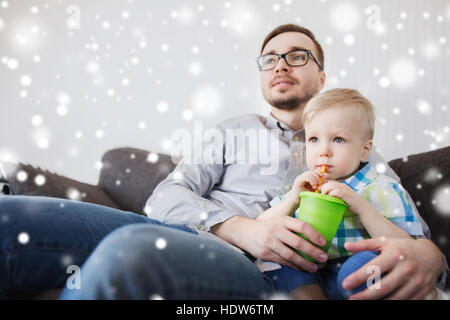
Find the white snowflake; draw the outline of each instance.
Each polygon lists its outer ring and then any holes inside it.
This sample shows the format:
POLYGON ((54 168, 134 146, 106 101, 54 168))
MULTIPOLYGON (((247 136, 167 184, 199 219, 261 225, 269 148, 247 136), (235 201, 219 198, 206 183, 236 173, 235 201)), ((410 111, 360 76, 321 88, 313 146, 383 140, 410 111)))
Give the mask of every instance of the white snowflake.
POLYGON ((25 182, 28 178, 28 174, 24 171, 22 170, 17 173, 16 177, 19 182, 25 182))
POLYGON ((386 88, 390 86, 391 82, 391 81, 388 77, 384 76, 379 79, 379 84, 382 88, 386 88))
POLYGON ((42 116, 38 114, 32 116, 31 121, 32 125, 37 127, 41 125, 42 125, 43 121, 42 116))
POLYGON ((36 176, 34 180, 35 184, 39 186, 43 186, 46 182, 46 179, 44 175, 40 174, 36 175, 36 176))
POLYGON ((64 254, 61 258, 60 262, 63 267, 67 267, 73 264, 73 260, 74 260, 73 256, 69 254, 64 254))
POLYGON ((189 73, 194 76, 197 76, 201 74, 203 69, 202 65, 198 62, 194 62, 189 65, 189 73))
POLYGON ((414 61, 407 59, 399 59, 391 63, 389 69, 389 76, 392 81, 393 86, 403 89, 404 88, 408 88, 414 85, 416 81, 416 76, 417 72, 416 67, 414 61))
POLYGON ((29 234, 25 232, 22 232, 18 235, 18 239, 19 243, 23 244, 27 244, 28 243, 30 239, 29 234))
POLYGON ((161 101, 159 102, 158 102, 156 107, 158 111, 158 112, 162 113, 166 113, 168 110, 169 106, 167 102, 165 101, 161 101))
POLYGON ((57 114, 62 117, 66 116, 68 112, 68 110, 67 106, 63 105, 59 105, 56 110, 57 114))
POLYGON ((189 121, 193 119, 193 112, 191 110, 187 109, 182 112, 182 118, 187 121, 189 121))
POLYGON ((32 139, 40 149, 46 149, 48 148, 50 144, 51 136, 49 129, 41 126, 36 128, 32 131, 32 139))
POLYGON ((360 16, 359 11, 352 3, 348 2, 343 2, 336 5, 331 9, 331 14, 330 21, 333 28, 341 32, 346 32, 354 30, 358 25, 360 20, 360 16))
POLYGON ((377 163, 375 166, 376 171, 380 174, 384 174, 386 172, 387 168, 385 164, 383 163, 377 163))
POLYGON ((435 207, 437 211, 443 215, 450 215, 450 185, 441 185, 434 193, 432 199, 432 203, 435 207))
POLYGON ((216 88, 212 86, 206 86, 202 87, 195 91, 192 100, 193 110, 197 115, 202 116, 207 116, 212 115, 219 111, 222 105, 222 96, 216 88))
POLYGON ((97 131, 96 129, 95 136, 100 139, 104 137, 105 134, 103 130, 99 129, 97 131))
POLYGON ((18 68, 19 64, 17 60, 13 58, 9 59, 7 59, 7 63, 6 61, 7 66, 10 70, 14 70, 18 68))
POLYGON ((427 101, 423 100, 419 100, 416 105, 417 110, 422 114, 427 115, 432 113, 432 107, 427 101))
POLYGON ((155 245, 157 249, 162 250, 166 248, 167 244, 167 243, 166 239, 162 238, 157 238, 155 242, 155 245))
POLYGON ((423 53, 427 59, 432 60, 438 58, 441 54, 441 47, 433 40, 428 40, 423 46, 423 53))
POLYGON ((73 187, 71 187, 67 189, 66 194, 67 197, 72 200, 80 200, 81 198, 81 194, 79 190, 73 187))
POLYGON ((149 153, 147 157, 147 161, 151 163, 155 163, 158 162, 159 158, 159 155, 156 153, 151 153, 153 152, 149 153))

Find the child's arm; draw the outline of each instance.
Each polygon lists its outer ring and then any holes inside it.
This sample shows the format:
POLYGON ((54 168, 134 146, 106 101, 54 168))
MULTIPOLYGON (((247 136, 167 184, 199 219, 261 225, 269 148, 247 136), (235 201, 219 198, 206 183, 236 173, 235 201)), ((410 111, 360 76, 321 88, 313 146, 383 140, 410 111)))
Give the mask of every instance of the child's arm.
POLYGON ((359 216, 361 221, 368 232, 372 238, 381 236, 403 238, 410 238, 410 235, 404 230, 398 226, 393 223, 377 211, 377 209, 371 204, 360 197, 361 201, 360 207, 358 207, 357 212, 352 211, 359 216))
POLYGON ((294 197, 286 197, 285 199, 276 205, 274 207, 270 208, 259 215, 256 219, 266 219, 275 217, 279 216, 292 215, 298 207, 299 203, 292 198, 294 197))
POLYGON ((403 238, 409 238, 410 236, 407 232, 390 221, 377 211, 375 207, 361 197, 348 186, 342 183, 331 181, 321 187, 321 193, 337 197, 345 201, 349 206, 349 210, 359 216, 365 228, 372 238, 381 236, 403 238))
POLYGON ((278 216, 290 215, 292 216, 295 211, 298 207, 300 202, 299 197, 300 192, 305 191, 311 191, 318 187, 320 181, 320 177, 323 177, 323 174, 310 171, 306 171, 296 177, 291 190, 289 191, 284 200, 273 207, 265 211, 259 215, 256 219, 265 219, 278 216))

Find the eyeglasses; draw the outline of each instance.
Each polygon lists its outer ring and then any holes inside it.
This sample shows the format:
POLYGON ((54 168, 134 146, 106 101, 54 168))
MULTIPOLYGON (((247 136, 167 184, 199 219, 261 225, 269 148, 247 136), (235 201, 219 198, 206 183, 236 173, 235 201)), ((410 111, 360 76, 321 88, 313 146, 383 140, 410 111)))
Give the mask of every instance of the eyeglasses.
POLYGON ((303 50, 297 49, 281 54, 268 54, 262 55, 256 58, 257 63, 260 71, 266 71, 275 68, 281 58, 285 60, 288 65, 292 67, 302 66, 307 65, 310 55, 317 64, 321 70, 324 70, 322 66, 310 50, 303 50))

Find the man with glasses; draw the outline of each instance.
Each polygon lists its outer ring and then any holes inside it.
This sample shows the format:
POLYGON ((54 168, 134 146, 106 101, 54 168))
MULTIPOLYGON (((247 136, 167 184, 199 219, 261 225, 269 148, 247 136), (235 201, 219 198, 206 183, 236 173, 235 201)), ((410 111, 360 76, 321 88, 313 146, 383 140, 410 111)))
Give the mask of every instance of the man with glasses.
MULTIPOLYGON (((68 276, 61 263, 70 257, 72 265, 83 265, 79 274, 79 286, 66 286, 62 299, 255 299, 268 298, 272 293, 270 280, 265 278, 253 262, 257 258, 289 266, 295 269, 317 272, 319 266, 304 259, 293 250, 299 250, 324 263, 327 259, 327 254, 294 233, 302 233, 320 247, 325 241, 319 233, 307 224, 288 216, 259 220, 254 218, 269 208, 269 202, 277 195, 288 191, 293 182, 290 178, 307 169, 303 153, 304 133, 300 120, 302 110, 306 103, 323 88, 325 80, 323 51, 310 30, 294 25, 283 25, 273 30, 265 39, 257 63, 260 71, 261 87, 265 99, 272 107, 267 117, 254 114, 242 115, 222 122, 216 127, 225 137, 227 130, 257 130, 270 133, 265 146, 270 148, 275 138, 278 171, 270 175, 260 174, 267 163, 244 163, 234 161, 247 145, 229 149, 224 145, 217 149, 224 161, 196 164, 181 161, 172 173, 156 187, 146 205, 152 210, 148 218, 136 214, 85 203, 46 198, 9 196, 0 197, 0 215, 15 221, 10 224, 0 224, 1 246, 7 251, 0 258, 0 299, 12 293, 36 291, 63 286, 68 276), (17 234, 26 229, 30 235, 28 244, 17 244, 17 234), (34 269, 35 277, 26 277, 28 268, 34 269)), ((402 299, 424 299, 436 284, 439 277, 445 282, 445 262, 441 253, 428 239, 388 239, 369 239, 347 247, 353 251, 376 250, 381 252, 376 261, 384 275, 380 290, 366 290, 353 297, 362 299, 377 299, 384 296, 402 299)), ((349 286, 344 289, 353 289, 366 282, 370 275, 362 268, 348 278, 349 286)), ((389 175, 396 176, 375 151, 369 160, 385 164, 389 175)), ((423 224, 426 234, 429 229, 423 224)))
MULTIPOLYGON (((295 25, 282 25, 273 30, 265 39, 259 56, 256 60, 259 69, 263 96, 271 106, 271 112, 265 117, 253 114, 239 116, 220 123, 217 128, 225 135, 226 129, 277 130, 280 144, 278 152, 279 170, 271 176, 260 175, 262 163, 227 163, 230 153, 239 152, 238 148, 227 149, 222 147, 225 163, 188 164, 182 161, 170 175, 156 187, 147 204, 153 210, 149 217, 170 224, 188 224, 198 235, 150 226, 126 226, 106 238, 82 269, 94 282, 87 285, 92 289, 71 293, 67 289, 63 298, 140 298, 155 297, 169 299, 212 299, 267 298, 270 293, 270 280, 266 279, 251 262, 256 258, 275 262, 301 270, 317 271, 317 265, 304 259, 292 249, 297 249, 325 263, 327 254, 292 232, 302 233, 318 245, 323 245, 324 238, 310 226, 288 216, 264 220, 254 220, 256 216, 268 208, 268 203, 276 194, 288 191, 293 183, 288 179, 307 169, 303 153, 304 133, 300 120, 303 109, 307 102, 323 88, 325 82, 324 55, 319 43, 308 29, 295 25), (113 258, 117 250, 134 253, 127 258, 113 258), (167 246, 162 251, 154 248, 158 239, 167 241, 167 246), (104 279, 95 278, 98 268, 107 271, 104 279), (229 248, 229 243, 243 250, 239 252, 229 248), (114 294, 107 290, 111 286, 116 289, 114 294), (181 171, 183 178, 176 177, 181 171)), ((349 251, 376 250, 381 252, 375 262, 385 275, 381 281, 381 290, 366 290, 352 297, 361 299, 377 299, 384 297, 399 299, 424 299, 445 270, 445 257, 429 239, 383 239, 367 240, 351 244, 349 251)), ((362 268, 348 277, 344 288, 350 290, 364 284, 370 275, 362 268)), ((369 160, 385 164, 389 176, 399 179, 374 150, 369 160)), ((429 235, 428 226, 422 221, 425 233, 429 235)), ((445 282, 445 274, 441 278, 441 287, 445 282)))

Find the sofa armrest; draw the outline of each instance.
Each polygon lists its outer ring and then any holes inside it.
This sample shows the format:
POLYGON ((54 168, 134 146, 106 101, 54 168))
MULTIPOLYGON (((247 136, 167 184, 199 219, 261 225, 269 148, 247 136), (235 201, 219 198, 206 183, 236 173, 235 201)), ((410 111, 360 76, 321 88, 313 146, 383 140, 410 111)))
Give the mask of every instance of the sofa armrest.
POLYGON ((80 182, 33 166, 20 163, 1 163, 1 168, 3 179, 8 185, 14 195, 18 195, 39 196, 43 196, 76 200, 112 207, 117 209, 118 207, 100 187, 85 183, 80 182))
POLYGON ((163 154, 156 154, 157 161, 148 161, 149 151, 127 147, 111 149, 103 155, 102 162, 103 165, 99 181, 99 185, 115 202, 121 210, 131 211, 140 214, 145 214, 144 205, 158 183, 165 179, 169 173, 173 170, 176 165, 172 160, 171 156, 163 154))

